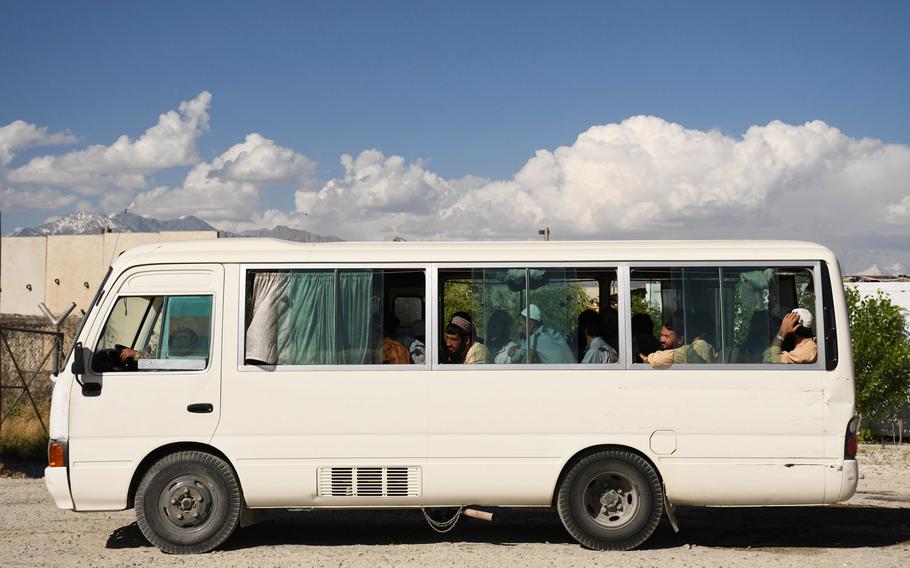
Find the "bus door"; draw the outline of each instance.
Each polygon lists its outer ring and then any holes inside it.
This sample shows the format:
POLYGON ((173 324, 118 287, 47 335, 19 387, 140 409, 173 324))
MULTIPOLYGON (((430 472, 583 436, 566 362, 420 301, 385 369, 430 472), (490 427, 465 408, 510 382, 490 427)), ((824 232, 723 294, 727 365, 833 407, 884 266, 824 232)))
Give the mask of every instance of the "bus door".
POLYGON ((222 312, 223 268, 219 265, 182 265, 178 267, 141 267, 125 273, 113 286, 83 342, 87 353, 84 387, 74 383, 71 399, 69 461, 73 497, 77 510, 119 509, 125 507, 130 480, 141 460, 155 449, 174 442, 210 442, 220 417, 221 346, 219 342, 222 312))

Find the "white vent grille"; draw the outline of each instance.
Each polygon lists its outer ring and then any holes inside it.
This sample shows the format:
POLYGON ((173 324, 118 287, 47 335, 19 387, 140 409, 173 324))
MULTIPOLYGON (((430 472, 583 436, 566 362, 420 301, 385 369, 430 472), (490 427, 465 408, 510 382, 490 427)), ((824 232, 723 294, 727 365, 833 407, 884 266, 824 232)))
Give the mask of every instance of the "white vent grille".
POLYGON ((369 467, 326 467, 318 468, 318 492, 319 496, 338 497, 420 497, 421 473, 419 466, 407 466, 381 467, 371 466, 369 467))

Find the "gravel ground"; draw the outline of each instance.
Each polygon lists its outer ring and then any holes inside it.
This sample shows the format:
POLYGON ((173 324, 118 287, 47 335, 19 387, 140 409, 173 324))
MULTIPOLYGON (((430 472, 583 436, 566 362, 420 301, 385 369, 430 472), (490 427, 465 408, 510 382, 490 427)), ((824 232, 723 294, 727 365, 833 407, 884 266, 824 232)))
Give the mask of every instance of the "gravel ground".
POLYGON ((857 495, 843 506, 768 508, 679 508, 680 534, 674 534, 667 523, 663 523, 642 550, 620 553, 598 553, 581 549, 564 531, 554 511, 543 509, 495 509, 494 523, 465 519, 448 535, 433 534, 417 511, 276 511, 260 524, 239 531, 219 550, 200 556, 167 556, 150 546, 137 528, 132 511, 82 514, 56 509, 40 479, 27 477, 35 468, 0 478, 0 566, 17 566, 254 566, 449 566, 453 565, 537 568, 547 566, 745 566, 770 564, 795 567, 910 566, 910 447, 863 447, 861 451, 861 479, 857 495))

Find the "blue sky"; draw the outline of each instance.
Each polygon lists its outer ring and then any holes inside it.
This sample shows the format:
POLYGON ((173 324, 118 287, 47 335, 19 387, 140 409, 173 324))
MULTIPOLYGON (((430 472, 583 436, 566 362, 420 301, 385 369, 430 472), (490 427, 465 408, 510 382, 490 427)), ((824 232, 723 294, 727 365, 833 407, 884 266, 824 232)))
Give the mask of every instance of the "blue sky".
MULTIPOLYGON (((22 166, 35 156, 61 154, 93 144, 109 145, 120 135, 138 138, 164 113, 204 91, 212 93, 208 127, 194 141, 199 160, 212 161, 252 131, 317 163, 312 176, 321 183, 345 176, 339 157, 372 148, 420 166, 447 181, 470 176, 507 181, 539 150, 571 145, 591 126, 619 123, 635 115, 649 115, 699 132, 715 129, 736 140, 752 126, 777 120, 792 126, 819 119, 851 139, 874 138, 891 145, 910 145, 910 2, 805 2, 499 2, 267 2, 260 5, 224 2, 155 2, 137 3, 5 2, 0 23, 0 127, 17 120, 79 137, 75 145, 20 148, 7 170, 22 166)), ((257 206, 293 210, 296 186, 277 183, 262 189, 257 206)), ((4 227, 31 224, 67 210, 20 209, 4 207, 4 227)), ((179 186, 190 166, 184 164, 147 173, 146 186, 179 186)))

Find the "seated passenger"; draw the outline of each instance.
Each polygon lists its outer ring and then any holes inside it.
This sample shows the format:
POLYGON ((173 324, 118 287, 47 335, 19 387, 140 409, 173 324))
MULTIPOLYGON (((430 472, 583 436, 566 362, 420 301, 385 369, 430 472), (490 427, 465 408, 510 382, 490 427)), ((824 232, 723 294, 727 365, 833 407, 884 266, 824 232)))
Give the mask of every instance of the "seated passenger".
POLYGON ((505 310, 497 309, 490 316, 487 322, 485 339, 491 358, 488 362, 499 364, 506 364, 511 362, 509 352, 517 348, 517 344, 512 339, 512 333, 514 325, 514 320, 505 310))
POLYGON ((683 333, 683 325, 681 317, 675 315, 666 320, 660 330, 660 343, 663 348, 648 355, 638 354, 641 360, 648 363, 654 368, 668 367, 675 363, 714 363, 716 359, 716 353, 713 348, 702 335, 696 336, 691 345, 686 345, 683 333))
POLYGON ((711 342, 711 335, 707 326, 703 325, 696 321, 689 328, 694 331, 694 338, 689 346, 689 350, 687 354, 687 363, 716 363, 718 356, 711 342))
POLYGON ((778 334, 773 341, 770 348, 766 351, 763 360, 766 363, 803 364, 809 364, 817 362, 818 349, 812 329, 813 321, 813 316, 810 311, 804 308, 796 308, 784 316, 778 334), (795 346, 789 351, 782 351, 781 344, 791 336, 795 346))
POLYGON ((483 344, 474 340, 474 329, 470 315, 465 312, 456 312, 445 329, 447 363, 456 364, 483 364, 489 359, 489 352, 483 344))
POLYGON ((580 313, 578 320, 578 326, 586 341, 586 350, 581 361, 582 364, 606 364, 618 362, 618 352, 609 344, 604 339, 606 325, 602 317, 595 311, 588 309, 580 313))
POLYGON ((412 364, 413 362, 409 350, 400 342, 392 338, 397 330, 399 319, 393 314, 387 314, 383 320, 383 338, 380 350, 382 364, 412 364))
POLYGON ((543 324, 541 311, 537 305, 533 304, 521 312, 519 322, 520 335, 526 328, 528 332, 528 337, 521 340, 517 348, 511 356, 511 363, 523 363, 527 362, 549 364, 567 364, 576 362, 575 357, 562 334, 548 326, 543 324))
POLYGON ((639 362, 639 355, 648 355, 660 349, 660 344, 653 334, 653 321, 649 314, 645 313, 640 313, 634 315, 631 319, 632 342, 633 354, 633 361, 639 362))
POLYGON ((402 339, 402 343, 408 350, 414 363, 421 365, 425 363, 425 324, 422 319, 418 319, 411 323, 409 331, 409 335, 402 339))

